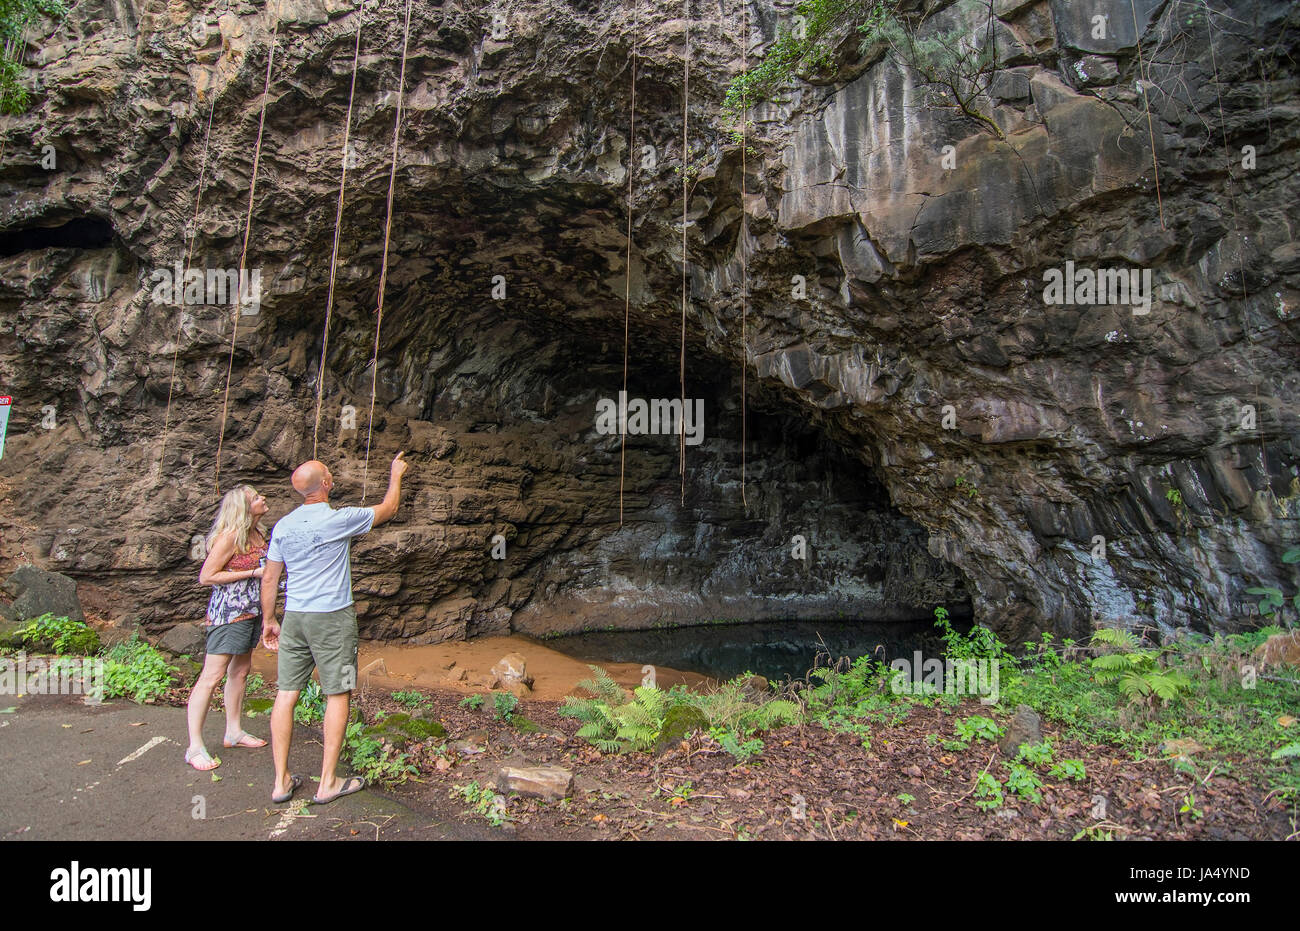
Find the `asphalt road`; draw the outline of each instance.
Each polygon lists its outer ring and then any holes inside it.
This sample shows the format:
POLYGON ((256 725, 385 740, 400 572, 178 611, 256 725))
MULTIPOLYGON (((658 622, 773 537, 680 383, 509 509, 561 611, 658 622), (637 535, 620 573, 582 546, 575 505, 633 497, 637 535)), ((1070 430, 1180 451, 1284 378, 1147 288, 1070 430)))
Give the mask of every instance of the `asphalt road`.
MULTIPOLYGON (((437 813, 419 813, 371 788, 323 806, 305 804, 315 792, 322 748, 316 733, 296 727, 289 769, 305 778, 292 803, 278 806, 270 801, 273 767, 269 745, 257 750, 221 748, 223 714, 211 711, 204 731, 209 751, 219 756, 223 764, 210 773, 199 773, 182 761, 187 742, 184 708, 141 706, 122 699, 87 707, 79 696, 0 696, 0 719, 0 840, 292 840, 296 839, 431 840, 481 839, 492 836, 475 826, 437 818, 437 813)), ((245 729, 265 739, 269 734, 269 717, 245 718, 245 729)))

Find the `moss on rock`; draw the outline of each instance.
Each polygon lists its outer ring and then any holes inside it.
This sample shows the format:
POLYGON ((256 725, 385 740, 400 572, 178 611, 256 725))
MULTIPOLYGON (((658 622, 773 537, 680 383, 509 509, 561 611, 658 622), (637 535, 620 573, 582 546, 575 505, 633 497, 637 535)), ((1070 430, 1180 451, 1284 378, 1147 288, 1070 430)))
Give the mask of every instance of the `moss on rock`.
POLYGON ((698 730, 707 730, 709 726, 708 719, 700 709, 691 704, 678 704, 668 710, 655 745, 656 750, 663 750, 675 745, 686 738, 691 732, 698 730))

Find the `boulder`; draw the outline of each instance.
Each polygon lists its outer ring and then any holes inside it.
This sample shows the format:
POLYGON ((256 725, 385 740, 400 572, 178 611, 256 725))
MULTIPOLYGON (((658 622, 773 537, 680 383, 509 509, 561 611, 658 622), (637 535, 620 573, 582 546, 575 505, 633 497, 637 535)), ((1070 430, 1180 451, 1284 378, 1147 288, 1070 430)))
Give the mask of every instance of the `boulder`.
POLYGON ((207 626, 197 622, 182 622, 174 626, 163 634, 156 644, 159 649, 174 656, 190 655, 191 657, 206 654, 207 626))
POLYGON ((24 644, 18 634, 26 625, 22 622, 0 618, 0 647, 21 648, 24 644))
POLYGON ((491 673, 497 677, 505 687, 509 687, 509 683, 513 682, 522 683, 528 686, 532 685, 532 678, 527 676, 525 659, 519 652, 512 652, 501 659, 490 669, 491 673))
POLYGON ((666 714, 655 745, 655 749, 662 752, 676 746, 692 732, 698 730, 707 731, 709 726, 708 719, 700 709, 692 705, 680 704, 672 707, 666 714))
POLYGON ((562 767, 551 765, 530 767, 506 766, 500 768, 497 775, 497 786, 503 791, 512 791, 521 795, 539 797, 549 801, 555 801, 567 797, 572 790, 573 780, 572 772, 562 767))
POLYGON ((999 742, 999 747, 1003 755, 1009 758, 1014 758, 1023 744, 1034 745, 1042 742, 1041 723, 1039 715, 1029 706, 1020 704, 1005 733, 999 742))
POLYGON ((495 674, 489 673, 471 673, 466 675, 464 681, 469 685, 473 687, 482 688, 493 690, 500 688, 500 683, 499 679, 495 674))
POLYGON ((75 581, 67 576, 45 570, 30 564, 18 567, 3 584, 3 591, 12 601, 7 612, 12 620, 28 620, 48 613, 56 617, 65 617, 85 624, 85 617, 77 594, 75 581))
POLYGON ((532 688, 526 682, 515 680, 503 680, 499 685, 520 699, 528 697, 532 695, 532 688))

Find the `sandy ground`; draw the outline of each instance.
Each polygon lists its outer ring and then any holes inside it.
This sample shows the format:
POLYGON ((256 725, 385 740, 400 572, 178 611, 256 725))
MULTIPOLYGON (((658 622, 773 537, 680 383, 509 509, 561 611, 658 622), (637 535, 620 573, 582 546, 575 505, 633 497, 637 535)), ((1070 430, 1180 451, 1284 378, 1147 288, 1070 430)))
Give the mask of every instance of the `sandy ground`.
MULTIPOLYGON (((571 693, 580 681, 592 675, 587 664, 525 637, 509 636, 450 642, 421 646, 406 646, 376 641, 362 641, 359 650, 359 684, 390 690, 415 689, 435 689, 472 694, 486 691, 483 687, 447 680, 447 672, 453 663, 471 673, 487 673, 496 662, 509 653, 516 652, 524 656, 528 674, 534 678, 532 698, 557 701, 571 693)), ((710 681, 701 675, 655 666, 655 685, 666 689, 678 683, 696 687, 710 681)), ((600 664, 622 685, 631 688, 641 684, 645 674, 641 665, 630 663, 600 664)), ((269 683, 276 682, 277 656, 258 645, 254 652, 253 667, 269 683)))

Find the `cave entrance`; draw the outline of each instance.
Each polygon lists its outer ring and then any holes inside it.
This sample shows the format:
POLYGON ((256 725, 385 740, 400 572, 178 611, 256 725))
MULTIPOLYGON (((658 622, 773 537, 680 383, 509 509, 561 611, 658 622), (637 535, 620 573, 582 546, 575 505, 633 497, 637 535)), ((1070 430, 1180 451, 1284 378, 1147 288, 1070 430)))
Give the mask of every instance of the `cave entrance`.
MULTIPOLYGON (((969 617, 969 599, 959 572, 927 552, 927 532, 893 508, 871 469, 833 442, 791 399, 751 378, 742 479, 740 377, 737 368, 702 345, 687 345, 686 407, 703 411, 702 435, 686 448, 684 493, 676 423, 633 435, 630 403, 628 437, 600 429, 601 405, 618 404, 623 385, 622 313, 577 320, 547 313, 455 308, 416 292, 401 296, 385 319, 377 425, 413 452, 427 491, 408 505, 405 531, 441 543, 394 554, 391 546, 374 550, 385 561, 369 600, 358 582, 363 637, 420 642, 517 633, 548 638, 584 632, 748 623, 933 624, 933 608, 943 604, 955 618, 969 617)), ((673 320, 634 325, 626 396, 666 410, 680 399, 673 320)), ((334 341, 329 382, 363 410, 369 391, 368 349, 360 322, 334 341)), ((355 549, 364 567, 371 543, 355 549)), ((779 630, 765 626, 769 640, 780 641, 779 630)))

